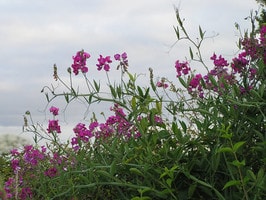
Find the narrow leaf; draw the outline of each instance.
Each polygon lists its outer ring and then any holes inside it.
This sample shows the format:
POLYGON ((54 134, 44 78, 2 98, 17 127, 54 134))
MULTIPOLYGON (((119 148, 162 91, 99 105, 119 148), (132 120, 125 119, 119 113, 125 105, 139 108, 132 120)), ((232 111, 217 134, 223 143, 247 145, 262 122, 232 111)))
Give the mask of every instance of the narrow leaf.
POLYGON ((224 185, 223 190, 229 187, 240 185, 240 181, 238 180, 233 180, 229 181, 224 185))
POLYGON ((94 86, 96 91, 99 92, 100 88, 100 84, 97 84, 97 83, 94 79, 93 83, 94 81, 94 86))
POLYGON ((130 172, 144 177, 143 173, 138 169, 136 168, 130 168, 130 172))
POLYGON ((245 166, 245 160, 242 160, 241 162, 237 160, 234 160, 232 163, 234 166, 239 167, 245 166))
POLYGON ((174 28, 178 41, 180 39, 180 35, 178 25, 177 27, 172 27, 174 28))
POLYGON ((109 85, 110 90, 113 97, 116 98, 117 97, 114 87, 111 85, 109 85))
POLYGON ((218 149, 217 152, 219 153, 226 152, 233 153, 233 152, 232 148, 228 147, 222 147, 218 149))
POLYGON ((181 77, 178 77, 180 83, 181 83, 186 89, 188 85, 187 84, 181 77))
POLYGON ((233 145, 233 151, 236 152, 244 143, 245 145, 245 141, 239 141, 241 142, 237 142, 237 143, 233 145))
POLYGON ((191 59, 193 60, 194 57, 193 54, 191 47, 189 47, 189 51, 191 59))
POLYGON ((203 32, 200 26, 199 27, 200 38, 203 39, 205 33, 203 32))

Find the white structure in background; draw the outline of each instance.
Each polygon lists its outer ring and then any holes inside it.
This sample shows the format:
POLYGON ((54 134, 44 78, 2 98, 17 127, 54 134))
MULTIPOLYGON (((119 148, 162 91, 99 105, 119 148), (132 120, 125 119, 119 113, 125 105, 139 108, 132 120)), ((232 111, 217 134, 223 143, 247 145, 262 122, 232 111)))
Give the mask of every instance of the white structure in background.
POLYGON ((4 135, 0 135, 0 154, 4 153, 8 153, 11 150, 15 148, 20 148, 27 144, 30 144, 30 142, 27 138, 12 134, 2 134, 4 135))

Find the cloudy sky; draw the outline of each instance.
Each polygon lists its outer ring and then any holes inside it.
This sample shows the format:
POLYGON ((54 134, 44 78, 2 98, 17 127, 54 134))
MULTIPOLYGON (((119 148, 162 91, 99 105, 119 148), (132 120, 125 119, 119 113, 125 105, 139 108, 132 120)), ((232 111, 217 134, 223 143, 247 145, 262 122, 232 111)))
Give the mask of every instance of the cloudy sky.
MULTIPOLYGON (((237 21, 243 29, 248 28, 250 24, 243 19, 249 15, 251 9, 255 10, 259 7, 254 0, 143 0, 128 1, 124 0, 99 0, 95 1, 83 0, 70 1, 62 0, 0 0, 0 115, 0 134, 9 133, 20 134, 23 123, 23 116, 26 110, 29 110, 36 121, 45 125, 49 117, 43 112, 46 102, 44 95, 40 93, 42 87, 54 83, 52 76, 53 63, 57 63, 59 75, 63 77, 67 75, 66 70, 71 64, 72 58, 76 51, 83 49, 92 55, 88 63, 90 68, 88 75, 95 79, 100 79, 104 83, 104 76, 98 73, 95 66, 99 54, 112 55, 126 51, 129 57, 130 71, 133 72, 147 74, 148 68, 153 67, 155 75, 175 78, 174 62, 178 59, 183 61, 189 55, 186 44, 181 43, 170 48, 176 41, 173 26, 177 24, 174 10, 174 6, 178 7, 189 31, 196 37, 199 24, 205 30, 207 36, 219 35, 206 41, 204 48, 204 55, 207 60, 214 51, 218 54, 222 54, 230 60, 237 52, 236 42, 239 34, 233 25, 237 21)), ((84 107, 76 106, 81 109, 66 111, 66 118, 62 126, 73 127, 73 123, 82 119, 84 115, 84 107), (75 121, 70 118, 76 116, 75 121)), ((54 105, 62 108, 66 105, 54 105)))

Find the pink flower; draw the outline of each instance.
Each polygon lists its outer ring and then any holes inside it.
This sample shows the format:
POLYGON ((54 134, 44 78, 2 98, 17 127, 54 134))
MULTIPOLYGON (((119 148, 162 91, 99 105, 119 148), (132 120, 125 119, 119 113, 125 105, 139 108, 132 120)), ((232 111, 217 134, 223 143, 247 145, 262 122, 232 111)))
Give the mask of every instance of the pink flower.
POLYGON ((111 61, 110 56, 103 57, 101 54, 100 57, 98 59, 98 64, 95 65, 99 68, 96 69, 99 71, 103 69, 106 71, 109 71, 110 69, 110 67, 109 63, 112 63, 112 59, 111 61))
POLYGON ((52 133, 54 131, 58 133, 61 133, 61 131, 60 127, 58 123, 58 120, 49 120, 48 129, 47 128, 48 133, 52 133))
POLYGON ((19 155, 18 149, 12 149, 10 152, 12 156, 16 156, 19 155))
POLYGON ((121 55, 119 54, 115 54, 114 56, 115 60, 120 61, 121 57, 121 55))
POLYGON ((248 64, 250 62, 246 59, 246 55, 247 56, 245 51, 241 53, 240 53, 237 58, 233 58, 232 61, 233 61, 231 65, 231 66, 235 73, 239 73, 243 71, 248 64))
POLYGON ((125 52, 123 53, 120 55, 121 54, 116 54, 115 53, 114 58, 116 61, 120 61, 119 65, 117 67, 118 70, 121 66, 122 70, 127 71, 128 63, 127 57, 127 53, 125 52))
POLYGON ((188 62, 179 62, 179 61, 178 59, 175 63, 176 73, 177 71, 177 77, 180 77, 183 73, 183 75, 187 75, 191 69, 190 68, 188 65, 188 62))
POLYGON ((213 60, 214 65, 217 67, 221 67, 228 66, 229 65, 227 61, 220 55, 218 59, 215 53, 214 53, 212 57, 209 59, 213 60))
POLYGON ((58 115, 59 108, 57 108, 53 106, 48 110, 52 113, 53 113, 54 116, 58 115))
POLYGON ((19 195, 21 200, 32 199, 33 194, 32 193, 31 189, 27 187, 26 188, 22 188, 22 191, 21 189, 20 195, 19 195))
POLYGON ((202 80, 202 75, 201 74, 197 74, 196 76, 191 79, 189 86, 191 86, 193 88, 197 88, 199 86, 200 82, 201 78, 202 80))
POLYGON ((51 167, 53 168, 50 168, 43 173, 50 178, 54 177, 59 174, 58 173, 58 172, 56 168, 55 167, 51 167))
POLYGON ((74 62, 71 67, 72 67, 74 75, 78 75, 79 71, 81 71, 83 73, 87 73, 88 71, 88 69, 86 65, 86 61, 89 57, 90 59, 90 54, 86 52, 85 53, 82 49, 82 51, 78 51, 75 56, 72 57, 74 62))
POLYGON ((169 85, 166 83, 158 81, 156 85, 158 87, 163 87, 165 90, 169 85))

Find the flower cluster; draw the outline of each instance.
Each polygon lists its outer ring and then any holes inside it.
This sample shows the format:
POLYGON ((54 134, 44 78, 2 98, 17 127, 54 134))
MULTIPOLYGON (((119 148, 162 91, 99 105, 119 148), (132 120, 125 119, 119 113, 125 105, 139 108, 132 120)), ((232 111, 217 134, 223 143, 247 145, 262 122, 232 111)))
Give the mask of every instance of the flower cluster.
POLYGON ((82 73, 87 73, 88 71, 88 67, 86 65, 86 61, 89 57, 90 59, 90 54, 86 52, 85 53, 82 49, 82 51, 78 51, 75 56, 72 57, 74 62, 72 65, 73 72, 75 75, 79 75, 78 74, 80 70, 82 73))
MULTIPOLYGON (((193 95, 197 94, 199 97, 204 98, 204 89, 211 90, 220 94, 223 92, 228 92, 234 83, 239 87, 240 94, 245 94, 253 88, 253 84, 255 84, 255 80, 258 70, 256 67, 250 64, 251 62, 259 58, 263 58, 263 62, 266 63, 266 53, 265 49, 266 43, 266 26, 262 26, 260 30, 260 36, 259 40, 255 38, 251 38, 245 37, 241 42, 243 47, 243 51, 238 54, 238 56, 233 58, 230 64, 220 55, 218 56, 214 53, 210 58, 213 62, 214 66, 212 70, 211 70, 205 75, 198 74, 196 75, 191 74, 188 85, 188 92, 193 95), (237 76, 242 77, 244 82, 237 82, 236 79, 237 76)), ((191 72, 187 62, 181 62, 177 60, 175 66, 177 73, 176 77, 180 77, 182 75, 186 75, 191 72)), ((158 86, 162 87, 163 85, 159 82, 158 86)))
POLYGON ((110 56, 103 57, 101 54, 100 57, 98 59, 98 64, 95 65, 99 68, 96 69, 99 71, 103 69, 106 71, 109 71, 110 69, 110 65, 108 64, 112 63, 112 59, 111 61, 110 56))
POLYGON ((191 80, 190 80, 188 88, 188 92, 191 94, 193 94, 199 92, 199 97, 203 98, 203 90, 202 86, 200 82, 202 79, 202 75, 200 74, 195 75, 191 80))
POLYGON ((55 116, 57 116, 59 111, 59 108, 57 108, 53 106, 48 110, 55 116))
POLYGON ((187 75, 191 70, 192 69, 188 66, 188 62, 180 62, 178 59, 175 63, 176 73, 177 71, 177 77, 180 77, 182 75, 187 75))
MULTIPOLYGON (((83 50, 79 51, 78 51, 75 56, 72 57, 74 62, 73 62, 72 66, 73 72, 75 75, 78 75, 81 70, 82 73, 86 73, 88 72, 88 68, 86 62, 89 57, 90 59, 90 54, 86 52, 83 50)), ((103 70, 102 69, 107 72, 110 70, 110 63, 112 63, 111 56, 103 56, 101 54, 97 60, 99 62, 96 64, 98 72, 99 71, 103 70)), ((119 65, 117 67, 118 70, 120 66, 124 71, 127 71, 128 65, 127 53, 125 52, 121 54, 116 54, 114 55, 114 59, 117 61, 119 61, 119 65)), ((56 72, 56 76, 57 78, 57 74, 56 72)))
MULTIPOLYGON (((47 129, 48 133, 56 132, 57 133, 61 133, 61 129, 59 124, 58 121, 59 120, 52 119, 54 120, 49 120, 48 128, 47 129)), ((59 109, 55 107, 52 106, 49 110, 50 110, 50 111, 54 116, 54 118, 57 114, 58 116, 58 113, 59 109)))
POLYGON ((121 138, 127 140, 132 137, 136 139, 136 138, 140 137, 140 133, 138 132, 136 128, 131 122, 127 121, 126 116, 122 108, 120 108, 116 103, 114 106, 109 109, 115 113, 111 116, 107 118, 106 122, 102 123, 99 123, 96 121, 91 122, 88 128, 87 128, 85 124, 81 123, 77 124, 75 128, 73 130, 76 136, 72 138, 71 141, 72 148, 76 151, 80 149, 83 143, 84 144, 91 144, 90 141, 91 138, 95 138, 95 139, 94 143, 97 144, 97 141, 103 140, 106 141, 111 137, 113 136, 121 138))
POLYGON ((114 59, 117 61, 119 61, 119 65, 117 67, 118 70, 121 66, 122 70, 127 71, 128 65, 127 53, 125 52, 121 54, 116 54, 114 55, 114 59))
POLYGON ((41 146, 41 148, 38 148, 31 145, 26 145, 22 151, 19 151, 16 149, 11 150, 11 166, 13 170, 16 177, 11 177, 5 182, 5 186, 4 188, 7 195, 7 199, 20 199, 24 200, 28 199, 32 199, 33 194, 32 191, 36 188, 31 188, 30 181, 27 180, 30 179, 38 181, 39 177, 42 176, 49 178, 52 178, 59 175, 59 169, 67 171, 69 167, 73 167, 74 163, 72 158, 61 155, 57 152, 48 152, 46 146, 41 146), (19 185, 20 189, 18 192, 16 189, 19 185))
POLYGON ((161 78, 161 81, 158 81, 156 84, 157 87, 161 87, 165 89, 169 87, 170 86, 166 83, 166 79, 165 78, 161 78))

